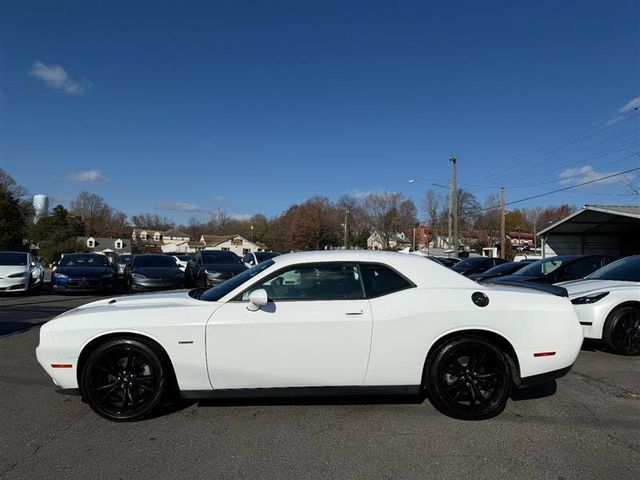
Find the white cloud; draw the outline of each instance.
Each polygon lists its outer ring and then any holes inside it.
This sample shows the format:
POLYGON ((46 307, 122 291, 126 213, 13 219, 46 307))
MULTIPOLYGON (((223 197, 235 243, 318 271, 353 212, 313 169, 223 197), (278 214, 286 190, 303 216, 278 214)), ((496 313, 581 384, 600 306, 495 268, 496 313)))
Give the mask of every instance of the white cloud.
POLYGON ((55 64, 46 65, 36 59, 29 71, 30 75, 40 79, 49 87, 55 90, 61 90, 70 95, 81 95, 86 92, 87 86, 85 81, 77 81, 71 78, 64 68, 61 65, 55 64))
POLYGON ((66 178, 71 181, 78 182, 103 183, 109 180, 107 178, 100 170, 87 170, 68 174, 66 178))
MULTIPOLYGON (((572 185, 587 182, 610 175, 614 172, 599 172, 594 170, 591 166, 587 165, 582 167, 566 169, 563 172, 559 174, 559 183, 562 185, 572 185)), ((620 181, 620 177, 613 177, 594 183, 597 185, 601 184, 614 183, 620 181)))
POLYGON ((197 205, 185 202, 162 202, 158 204, 158 207, 165 210, 169 210, 187 212, 203 212, 203 209, 197 205))
POLYGON ((606 122, 608 126, 612 126, 615 125, 621 121, 625 118, 622 114, 611 119, 606 122))
POLYGON ((623 114, 632 111, 636 109, 640 109, 640 97, 635 97, 622 107, 618 110, 618 113, 623 114))
POLYGON ((244 221, 249 220, 254 216, 251 214, 244 214, 230 213, 228 216, 233 219, 235 220, 244 221))
POLYGON ((226 198, 222 195, 214 195, 216 196, 212 196, 211 199, 217 202, 223 202, 225 199, 226 198))

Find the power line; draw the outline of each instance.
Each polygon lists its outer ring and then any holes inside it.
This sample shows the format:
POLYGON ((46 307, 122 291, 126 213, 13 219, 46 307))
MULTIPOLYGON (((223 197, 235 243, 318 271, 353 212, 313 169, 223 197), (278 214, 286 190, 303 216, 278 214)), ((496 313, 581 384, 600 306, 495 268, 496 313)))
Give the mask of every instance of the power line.
POLYGON ((553 153, 603 132, 620 125, 630 120, 638 117, 639 113, 633 112, 625 118, 618 122, 611 124, 609 120, 602 121, 592 126, 575 133, 557 142, 541 148, 529 153, 518 156, 512 161, 506 163, 505 166, 497 166, 485 171, 479 178, 484 179, 488 178, 497 171, 503 172, 512 170, 520 166, 513 164, 528 157, 533 157, 533 159, 543 158, 553 153), (562 144, 565 142, 597 128, 603 125, 607 125, 597 131, 574 140, 568 143, 562 144))
MULTIPOLYGON (((568 190, 602 181, 607 179, 626 174, 636 171, 640 170, 640 166, 635 168, 602 177, 574 185, 558 189, 548 192, 527 197, 517 200, 505 203, 504 205, 506 206, 546 196, 568 190)), ((494 206, 493 207, 483 208, 479 211, 485 211, 490 210, 498 208, 494 206)))

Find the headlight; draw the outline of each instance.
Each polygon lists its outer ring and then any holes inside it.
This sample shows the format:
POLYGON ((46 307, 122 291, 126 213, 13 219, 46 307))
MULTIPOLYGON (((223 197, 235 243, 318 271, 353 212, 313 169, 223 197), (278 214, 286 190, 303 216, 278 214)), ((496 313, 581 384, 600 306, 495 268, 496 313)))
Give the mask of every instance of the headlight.
POLYGON ((588 295, 576 298, 570 301, 572 304, 577 305, 592 304, 607 296, 611 292, 601 292, 594 294, 588 295))
POLYGON ((67 275, 60 273, 54 273, 53 276, 58 279, 68 279, 69 277, 67 275))
POLYGON ((21 272, 9 275, 8 278, 20 278, 29 276, 30 272, 24 271, 26 272, 21 272))
POLYGON ((136 273, 132 273, 132 277, 136 279, 146 279, 147 277, 143 275, 136 273))
POLYGON ((213 272, 205 271, 208 277, 213 278, 218 278, 223 274, 220 272, 213 272))

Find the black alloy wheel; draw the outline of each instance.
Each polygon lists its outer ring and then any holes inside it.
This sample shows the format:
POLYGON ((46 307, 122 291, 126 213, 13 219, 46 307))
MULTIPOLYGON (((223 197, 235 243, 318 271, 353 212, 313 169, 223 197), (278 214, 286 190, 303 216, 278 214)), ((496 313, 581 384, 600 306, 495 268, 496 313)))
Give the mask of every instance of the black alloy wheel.
POLYGON ((428 361, 425 376, 425 384, 432 404, 441 412, 454 418, 469 420, 487 419, 498 415, 505 407, 512 390, 512 378, 511 365, 505 353, 491 342, 481 337, 470 336, 454 338, 441 345, 428 361))
POLYGON ((115 421, 130 421, 142 419, 152 413, 162 399, 166 385, 163 364, 159 355, 147 344, 138 340, 122 338, 108 341, 97 347, 90 355, 82 371, 81 388, 83 396, 94 411, 105 418, 115 421))
POLYGON ((614 352, 622 355, 631 356, 636 356, 640 355, 640 308, 633 306, 627 306, 615 310, 606 321, 603 334, 603 338, 606 345, 614 352))

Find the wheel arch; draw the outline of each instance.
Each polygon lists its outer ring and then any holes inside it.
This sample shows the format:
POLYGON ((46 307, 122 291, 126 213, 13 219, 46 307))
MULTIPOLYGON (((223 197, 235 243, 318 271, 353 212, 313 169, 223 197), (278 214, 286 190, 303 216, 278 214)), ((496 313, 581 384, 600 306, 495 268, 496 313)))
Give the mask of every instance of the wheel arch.
POLYGON ((160 342, 148 335, 141 333, 129 331, 118 331, 101 334, 91 339, 84 345, 78 358, 76 372, 78 387, 80 387, 82 373, 85 364, 92 351, 99 345, 107 341, 120 338, 132 339, 141 341, 147 344, 157 352, 161 358, 167 370, 171 387, 177 388, 177 380, 172 362, 166 350, 160 342))
POLYGON ((441 345, 452 339, 460 337, 473 336, 481 337, 494 343, 500 347, 506 354, 508 359, 511 364, 512 376, 513 382, 517 385, 521 384, 520 367, 517 355, 510 341, 504 336, 499 333, 494 331, 476 328, 468 328, 449 332, 441 336, 432 343, 425 358, 422 375, 422 383, 423 385, 429 362, 441 345))

